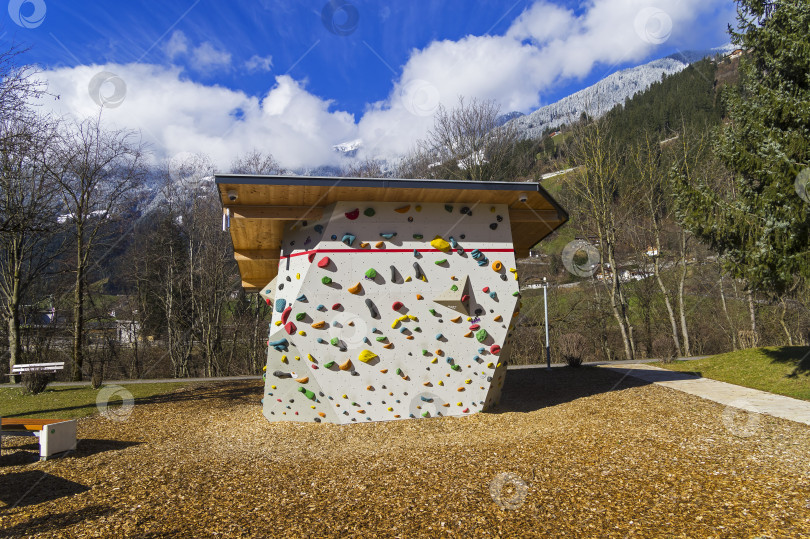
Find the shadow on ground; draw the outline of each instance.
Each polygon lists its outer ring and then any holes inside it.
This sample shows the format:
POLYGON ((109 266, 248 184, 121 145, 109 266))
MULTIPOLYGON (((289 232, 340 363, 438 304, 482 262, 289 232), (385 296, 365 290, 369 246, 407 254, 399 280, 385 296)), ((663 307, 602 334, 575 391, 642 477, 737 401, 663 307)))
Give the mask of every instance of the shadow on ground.
POLYGON ((508 370, 506 376, 500 403, 494 412, 526 412, 548 407, 601 393, 648 385, 649 383, 624 374, 597 367, 584 366, 579 368, 555 367, 550 370, 542 367, 508 370))
POLYGON ((67 512, 46 515, 0 530, 0 537, 18 537, 47 532, 54 532, 82 522, 97 519, 111 514, 114 510, 112 507, 104 505, 94 505, 67 512))
POLYGON ((4 487, 0 492, 0 501, 4 503, 7 508, 24 507, 58 499, 63 497, 81 493, 91 489, 83 485, 45 472, 32 470, 8 474, 3 476, 4 487))
MULTIPOLYGON (((261 399, 263 383, 259 380, 251 380, 247 381, 194 384, 166 393, 146 397, 134 398, 134 405, 171 402, 217 400, 221 399, 231 405, 235 404, 258 403, 261 399)), ((80 405, 47 409, 35 411, 38 415, 84 409, 89 406, 85 403, 80 405)), ((31 416, 31 412, 3 415, 7 418, 31 416)))
POLYGON ((787 347, 781 347, 777 349, 763 349, 763 352, 775 363, 780 363, 795 367, 794 370, 787 376, 791 378, 796 378, 801 375, 810 376, 810 347, 804 346, 789 346, 787 347))

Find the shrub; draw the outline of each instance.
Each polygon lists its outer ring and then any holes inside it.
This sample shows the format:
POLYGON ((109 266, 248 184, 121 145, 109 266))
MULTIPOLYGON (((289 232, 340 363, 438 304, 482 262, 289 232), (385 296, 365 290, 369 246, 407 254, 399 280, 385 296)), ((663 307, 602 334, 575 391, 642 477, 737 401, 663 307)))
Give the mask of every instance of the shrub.
POLYGON ((577 333, 572 333, 568 334, 564 334, 560 337, 559 344, 560 353, 564 361, 569 367, 576 368, 582 365, 586 342, 583 336, 577 333))
POLYGON ((21 382, 26 394, 36 395, 44 391, 51 380, 51 373, 40 371, 22 373, 21 378, 21 382))
POLYGON ((677 352, 672 337, 666 336, 659 336, 653 340, 652 347, 652 353, 654 358, 660 358, 663 363, 671 363, 677 356, 677 352))

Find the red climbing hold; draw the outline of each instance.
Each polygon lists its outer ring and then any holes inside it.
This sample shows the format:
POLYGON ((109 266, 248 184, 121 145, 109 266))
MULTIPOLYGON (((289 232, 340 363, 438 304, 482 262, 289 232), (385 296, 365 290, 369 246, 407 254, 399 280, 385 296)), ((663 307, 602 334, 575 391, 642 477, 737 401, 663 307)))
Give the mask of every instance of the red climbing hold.
POLYGON ((473 324, 468 328, 471 330, 478 330, 480 327, 480 325, 478 324, 473 324))
POLYGON ((392 308, 394 310, 398 310, 402 308, 404 306, 402 302, 398 301, 397 301, 393 303, 392 308))
POLYGON ((488 285, 487 287, 484 287, 483 290, 484 293, 488 293, 490 289, 489 289, 488 285))
POLYGON ((317 263, 318 267, 323 268, 327 267, 329 265, 330 261, 329 257, 324 257, 317 263))
POLYGON ((293 307, 289 306, 282 312, 281 319, 282 323, 286 323, 289 316, 293 307))
POLYGON ((359 208, 357 208, 353 210, 345 213, 346 218, 350 220, 354 220, 358 218, 359 216, 359 208))
POLYGON ((269 305, 271 303, 271 299, 269 298, 264 298, 266 299, 266 303, 269 305))
POLYGON ((296 330, 296 325, 292 322, 288 322, 285 326, 284 328, 286 332, 290 335, 294 334, 296 330))
POLYGON ((469 295, 463 295, 461 299, 462 302, 465 302, 469 300, 469 295))
POLYGON ((316 253, 313 252, 308 255, 308 259, 310 263, 314 260, 316 253))
POLYGON ((332 310, 339 310, 341 308, 341 304, 339 303, 337 303, 332 306, 332 310))
POLYGON ((495 344, 491 346, 490 351, 493 354, 497 354, 500 352, 501 348, 499 345, 495 344))
POLYGON ((467 413, 469 412, 469 408, 465 408, 463 411, 463 413, 467 413))

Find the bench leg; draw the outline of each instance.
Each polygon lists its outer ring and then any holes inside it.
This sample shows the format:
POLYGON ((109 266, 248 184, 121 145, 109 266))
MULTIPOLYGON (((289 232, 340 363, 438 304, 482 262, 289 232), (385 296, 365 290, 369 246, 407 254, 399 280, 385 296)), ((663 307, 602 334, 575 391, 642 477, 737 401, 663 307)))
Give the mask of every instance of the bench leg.
POLYGON ((46 460, 53 455, 67 451, 75 450, 77 444, 76 423, 75 419, 63 422, 46 425, 39 434, 40 454, 40 460, 46 460))

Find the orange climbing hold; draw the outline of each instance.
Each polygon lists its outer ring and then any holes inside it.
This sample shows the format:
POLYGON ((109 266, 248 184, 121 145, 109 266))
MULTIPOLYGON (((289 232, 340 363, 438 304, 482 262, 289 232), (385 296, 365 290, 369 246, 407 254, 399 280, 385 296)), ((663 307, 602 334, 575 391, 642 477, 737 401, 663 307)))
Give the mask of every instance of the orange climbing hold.
POLYGON ((381 369, 380 372, 384 374, 388 372, 388 369, 381 369))
POLYGON ((294 381, 304 384, 307 383, 309 380, 310 379, 306 376, 300 378, 298 378, 294 381))
POLYGON ((497 272, 499 272, 503 269, 503 265, 500 261, 496 260, 497 261, 494 261, 492 265, 492 269, 497 272))
POLYGON ((423 298, 424 297, 419 294, 416 294, 416 299, 418 300, 422 300, 423 298))
POLYGON ((339 365, 340 370, 346 371, 351 369, 352 367, 352 363, 350 359, 348 359, 343 363, 339 365))
POLYGON ((318 329, 322 328, 326 326, 326 322, 324 321, 317 321, 319 322, 315 322, 310 326, 313 328, 318 329))
POLYGON ((370 248, 370 244, 366 242, 361 242, 360 244, 360 248, 362 249, 366 249, 370 248))
POLYGON ((325 418, 326 416, 327 415, 323 412, 318 412, 318 414, 320 417, 325 418))
POLYGON ((405 213, 409 210, 411 206, 409 205, 404 206, 399 208, 397 208, 393 211, 400 213, 405 213))
POLYGON ((389 349, 393 347, 393 343, 388 343, 382 346, 384 347, 382 348, 389 349))
POLYGON ((430 387, 432 386, 431 382, 427 381, 429 382, 425 382, 424 381, 423 386, 430 387))
POLYGON ((467 332, 464 336, 468 338, 473 336, 473 335, 472 331, 467 332))
POLYGON ((451 319, 451 322, 458 323, 461 321, 461 316, 454 317, 456 318, 451 319))
POLYGON ((384 242, 382 241, 378 242, 375 245, 376 248, 380 249, 384 248, 384 242))
POLYGON ((360 282, 359 282, 354 285, 348 288, 347 291, 353 294, 357 294, 362 290, 362 286, 360 282))
POLYGON ((497 315, 494 319, 494 321, 498 322, 502 320, 502 316, 501 315, 497 315))

